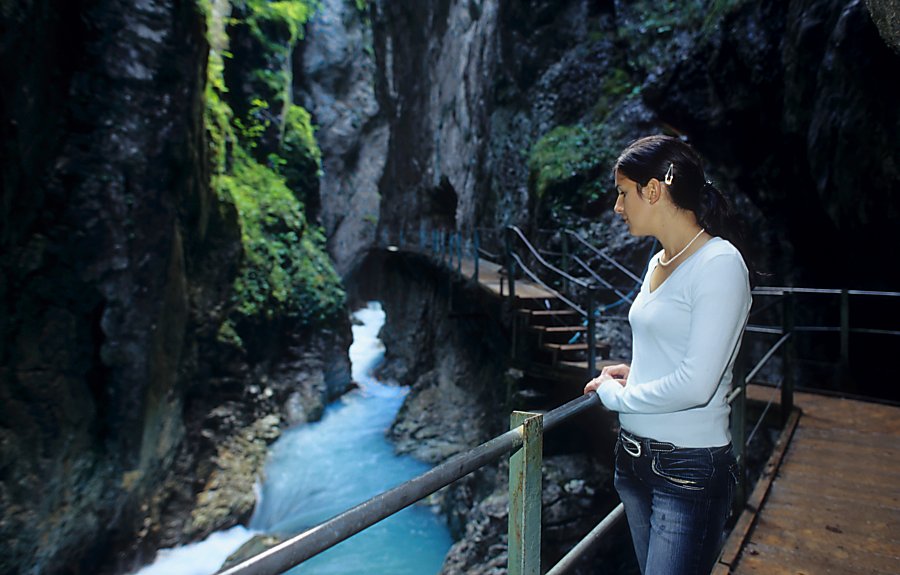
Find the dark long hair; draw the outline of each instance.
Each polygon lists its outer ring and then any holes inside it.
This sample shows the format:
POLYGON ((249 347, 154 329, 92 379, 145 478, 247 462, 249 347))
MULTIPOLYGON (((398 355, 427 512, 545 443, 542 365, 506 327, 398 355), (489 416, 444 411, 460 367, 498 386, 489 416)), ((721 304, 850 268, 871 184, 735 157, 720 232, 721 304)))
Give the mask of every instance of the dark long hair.
POLYGON ((723 193, 706 178, 702 160, 699 155, 691 146, 677 138, 663 135, 652 135, 634 141, 620 154, 613 170, 638 183, 638 193, 654 178, 664 183, 667 173, 671 172, 671 183, 667 185, 672 202, 679 208, 693 212, 699 225, 712 235, 721 237, 732 243, 742 254, 753 279, 754 272, 744 246, 744 225, 732 210, 730 203, 723 193))

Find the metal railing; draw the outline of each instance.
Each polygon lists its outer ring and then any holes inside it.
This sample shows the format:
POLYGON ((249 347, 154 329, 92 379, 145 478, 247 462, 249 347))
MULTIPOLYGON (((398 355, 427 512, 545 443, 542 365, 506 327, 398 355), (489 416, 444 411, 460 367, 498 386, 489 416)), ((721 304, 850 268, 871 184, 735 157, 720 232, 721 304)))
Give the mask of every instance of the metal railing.
POLYGON ((219 575, 270 575, 283 572, 332 547, 348 538, 510 452, 514 452, 510 459, 509 567, 510 575, 538 575, 540 567, 541 484, 542 447, 543 434, 573 416, 601 403, 596 393, 579 397, 545 414, 522 412, 514 412, 511 417, 511 429, 469 451, 454 457, 423 474, 387 491, 224 571, 219 575))
MULTIPOLYGON (((754 303, 751 318, 780 305, 781 325, 747 324, 744 335, 779 336, 751 368, 747 369, 747 346, 745 342, 735 364, 734 385, 726 400, 732 407, 731 430, 741 478, 734 502, 736 512, 740 511, 748 498, 746 449, 754 438, 780 391, 780 408, 783 424, 794 409, 796 355, 795 340, 799 333, 827 332, 840 334, 840 367, 845 373, 849 366, 849 336, 854 333, 888 335, 900 335, 898 330, 850 327, 849 296, 900 297, 899 292, 783 287, 757 287, 752 292, 754 296, 779 298, 761 305, 754 303), (840 295, 840 326, 795 326, 795 296, 801 294, 840 295), (777 354, 781 357, 781 377, 752 430, 747 434, 747 387, 777 354)), ((413 497, 408 505, 509 451, 526 446, 511 459, 510 476, 509 574, 540 574, 540 435, 568 417, 600 402, 597 394, 590 394, 572 401, 543 416, 518 412, 512 414, 513 430, 486 443, 371 501, 385 499, 394 508, 413 497), (416 495, 391 495, 396 491, 404 492, 416 488, 416 495), (432 475, 443 478, 426 481, 422 478, 432 475), (478 464, 462 464, 468 459, 477 460, 478 464)), ((593 343, 593 322, 596 309, 592 297, 598 286, 575 277, 546 260, 517 227, 509 226, 506 237, 507 297, 515 303, 515 278, 517 269, 583 316, 589 327, 589 342, 593 343), (529 268, 512 247, 515 240, 522 241, 533 259, 558 277, 586 292, 588 303, 583 306, 552 286, 529 268)), ((547 575, 560 575, 571 569, 625 514, 620 503, 583 539, 553 567, 547 571, 547 575)), ((584 243, 592 252, 615 266, 620 264, 573 232, 566 230, 566 235, 584 243)), ((630 303, 625 294, 591 275, 595 281, 630 303)), ((566 250, 565 255, 584 269, 589 265, 566 250)), ((621 271, 637 282, 642 280, 622 266, 621 271)), ((589 361, 589 376, 593 378, 595 362, 593 356, 589 361)), ((271 571, 230 571, 226 574, 247 573, 271 573, 271 571)), ((482 250, 475 248, 473 256, 477 259, 482 250)), ((390 514, 385 512, 367 526, 390 514)), ((354 509, 330 521, 338 521, 354 509)), ((326 527, 327 523, 306 533, 326 527)))
MULTIPOLYGON (((563 252, 559 253, 536 248, 517 226, 508 226, 506 237, 508 295, 511 307, 515 306, 516 295, 515 286, 516 272, 518 268, 533 281, 552 294, 557 299, 582 316, 587 357, 587 376, 592 379, 596 374, 597 320, 607 318, 607 311, 620 305, 632 303, 634 294, 640 287, 641 279, 633 272, 602 250, 595 247, 578 234, 570 230, 562 230, 560 238, 563 252), (620 288, 596 272, 590 263, 599 257, 625 275, 630 283, 630 287, 620 288), (525 246, 527 256, 550 275, 549 279, 531 270, 513 248, 517 245, 525 246), (582 258, 571 248, 573 240, 582 250, 586 250, 591 257, 582 258), (545 258, 554 255, 562 256, 561 265, 556 265, 545 258), (578 272, 584 273, 587 277, 577 277, 568 271, 573 263, 578 272), (604 294, 612 294, 613 301, 600 302, 604 294)), ((569 343, 573 343, 582 337, 577 333, 569 343)))

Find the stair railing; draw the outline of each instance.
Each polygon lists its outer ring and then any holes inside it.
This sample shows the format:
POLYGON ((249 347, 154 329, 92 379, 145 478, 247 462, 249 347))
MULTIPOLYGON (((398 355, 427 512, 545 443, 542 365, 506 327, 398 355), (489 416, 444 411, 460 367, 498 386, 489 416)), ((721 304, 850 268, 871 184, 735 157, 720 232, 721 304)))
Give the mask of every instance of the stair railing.
POLYGON ((511 225, 507 227, 507 257, 509 262, 507 271, 510 309, 515 309, 516 305, 515 287, 515 268, 517 264, 528 277, 557 297, 559 300, 584 317, 587 329, 587 375, 589 379, 597 376, 596 361, 596 336, 597 286, 575 277, 547 261, 530 242, 518 226, 511 225), (567 282, 569 286, 577 286, 585 291, 585 305, 582 307, 549 285, 527 266, 513 248, 518 239, 525 247, 530 255, 546 269, 567 282))

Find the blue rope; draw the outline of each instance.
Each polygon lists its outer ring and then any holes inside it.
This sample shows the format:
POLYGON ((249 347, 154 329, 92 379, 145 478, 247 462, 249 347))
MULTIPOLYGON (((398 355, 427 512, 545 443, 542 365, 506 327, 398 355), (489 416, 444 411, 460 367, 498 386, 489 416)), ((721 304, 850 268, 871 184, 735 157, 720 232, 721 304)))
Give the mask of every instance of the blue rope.
MULTIPOLYGON (((626 297, 620 297, 617 301, 598 308, 595 313, 595 317, 598 319, 608 310, 614 308, 627 302, 626 297)), ((655 253, 658 244, 658 240, 654 239, 647 262, 645 269, 649 266, 650 261, 655 253)), ((568 343, 571 344, 576 343, 581 336, 581 333, 576 333, 570 339, 568 343)), ((637 285, 626 295, 628 299, 641 287, 637 285)), ((585 318, 583 325, 587 326, 587 321, 585 318)))

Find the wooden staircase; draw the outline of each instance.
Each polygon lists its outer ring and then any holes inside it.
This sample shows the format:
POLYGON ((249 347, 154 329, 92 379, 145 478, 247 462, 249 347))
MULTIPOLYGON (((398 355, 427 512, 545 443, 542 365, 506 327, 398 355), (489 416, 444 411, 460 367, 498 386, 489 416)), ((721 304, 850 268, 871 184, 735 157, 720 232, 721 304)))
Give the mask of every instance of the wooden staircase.
MULTIPOLYGON (((525 372, 538 372, 542 375, 557 372, 568 372, 571 377, 584 380, 587 372, 589 352, 587 341, 587 328, 585 318, 577 311, 569 308, 554 296, 536 298, 532 297, 516 297, 517 306, 513 320, 516 339, 514 354, 516 362, 525 372)), ((610 344, 604 341, 597 341, 595 345, 596 353, 595 365, 598 372, 605 365, 612 363, 609 359, 610 344)))

